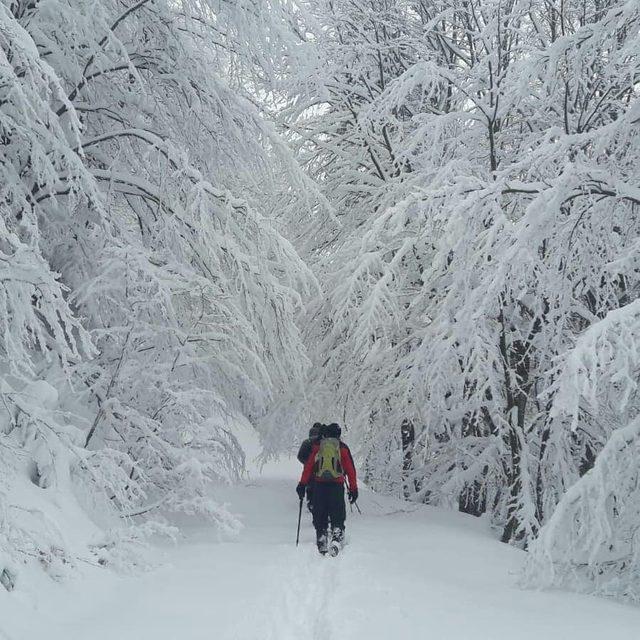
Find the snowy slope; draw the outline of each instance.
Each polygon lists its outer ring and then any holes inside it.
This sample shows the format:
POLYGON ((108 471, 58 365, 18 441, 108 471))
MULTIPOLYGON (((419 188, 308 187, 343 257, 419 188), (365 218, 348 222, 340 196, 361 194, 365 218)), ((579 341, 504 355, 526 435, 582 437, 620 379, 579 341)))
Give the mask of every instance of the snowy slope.
POLYGON ((322 558, 315 552, 310 518, 305 514, 300 548, 294 548, 297 500, 294 490, 299 468, 294 460, 270 468, 241 486, 225 489, 226 498, 243 517, 245 528, 236 541, 219 541, 210 528, 192 523, 180 544, 160 549, 158 569, 136 576, 121 577, 99 570, 65 584, 44 583, 36 593, 18 589, 10 594, 0 590, 0 638, 14 640, 42 638, 49 640, 313 640, 336 638, 343 640, 406 640, 429 638, 436 640, 594 640, 608 637, 617 640, 634 640, 640 637, 640 609, 574 594, 521 591, 514 585, 522 553, 495 541, 477 519, 427 508, 416 508, 363 491, 360 502, 363 514, 349 514, 347 526, 349 543, 340 558, 322 558))

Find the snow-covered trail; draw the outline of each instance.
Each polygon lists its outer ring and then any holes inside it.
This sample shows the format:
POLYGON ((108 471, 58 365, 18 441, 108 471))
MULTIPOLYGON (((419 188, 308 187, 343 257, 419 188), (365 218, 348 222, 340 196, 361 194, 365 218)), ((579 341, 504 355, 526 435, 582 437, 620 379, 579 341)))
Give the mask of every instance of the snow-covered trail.
POLYGON ((349 544, 339 558, 322 558, 315 552, 313 531, 308 514, 304 515, 300 548, 294 547, 297 503, 294 489, 299 468, 294 461, 223 493, 244 520, 245 527, 237 541, 219 541, 208 526, 191 526, 180 544, 163 549, 163 564, 156 570, 136 576, 118 577, 103 571, 99 580, 77 580, 47 589, 38 599, 36 610, 25 619, 26 601, 7 615, 0 625, 9 640, 206 640, 318 640, 335 637, 344 640, 421 640, 428 637, 437 640, 601 640, 604 636, 617 640, 636 640, 640 635, 640 609, 568 593, 521 591, 514 584, 522 553, 496 542, 476 519, 429 508, 417 508, 364 491, 360 501, 363 514, 349 513, 347 527, 349 544))

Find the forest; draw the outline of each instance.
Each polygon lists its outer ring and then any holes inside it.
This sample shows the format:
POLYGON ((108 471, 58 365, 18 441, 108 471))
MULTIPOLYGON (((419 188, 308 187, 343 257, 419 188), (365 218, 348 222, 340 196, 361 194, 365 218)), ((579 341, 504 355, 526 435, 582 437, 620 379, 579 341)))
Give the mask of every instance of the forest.
POLYGON ((204 517, 229 536, 241 527, 232 505, 216 498, 216 488, 241 480, 248 459, 235 425, 245 420, 259 435, 263 462, 293 453, 315 420, 341 423, 365 485, 377 494, 469 514, 488 522, 497 540, 527 551, 521 578, 528 586, 561 588, 640 602, 640 2, 633 0, 0 0, 0 582, 10 591, 29 561, 56 577, 72 571, 79 555, 104 568, 135 566, 149 537, 175 534, 181 517, 204 517))

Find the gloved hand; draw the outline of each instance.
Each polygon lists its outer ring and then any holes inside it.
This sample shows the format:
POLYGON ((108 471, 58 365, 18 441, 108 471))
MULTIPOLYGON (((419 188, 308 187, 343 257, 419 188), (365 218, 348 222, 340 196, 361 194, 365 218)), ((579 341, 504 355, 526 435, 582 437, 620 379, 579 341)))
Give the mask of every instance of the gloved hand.
POLYGON ((306 489, 306 485, 299 483, 296 488, 296 491, 301 501, 304 499, 306 489))
POLYGON ((358 499, 358 489, 356 488, 354 489, 350 489, 348 492, 348 497, 349 501, 351 504, 355 503, 358 499))

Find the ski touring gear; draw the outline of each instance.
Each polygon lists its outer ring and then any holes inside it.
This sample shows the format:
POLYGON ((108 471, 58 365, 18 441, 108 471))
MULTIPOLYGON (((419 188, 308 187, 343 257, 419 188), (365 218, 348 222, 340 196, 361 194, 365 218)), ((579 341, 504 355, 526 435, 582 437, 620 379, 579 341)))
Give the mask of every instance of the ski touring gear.
POLYGON ((296 548, 299 544, 300 529, 301 523, 301 517, 302 513, 303 499, 301 498, 299 502, 299 510, 297 527, 296 544, 296 548))
POLYGON ((317 544, 318 550, 321 555, 327 555, 331 557, 336 557, 341 552, 344 547, 344 531, 340 529, 336 528, 320 535, 317 539, 317 544))
POLYGON ((331 536, 331 540, 329 546, 329 554, 333 557, 337 556, 344 547, 344 528, 341 529, 336 527, 332 531, 331 536))
POLYGON ((348 493, 348 497, 350 504, 354 504, 358 499, 358 490, 359 489, 355 488, 353 489, 349 489, 348 493))
POLYGON ((298 484, 296 488, 296 492, 301 502, 304 499, 306 490, 306 485, 301 482, 301 483, 298 484))

